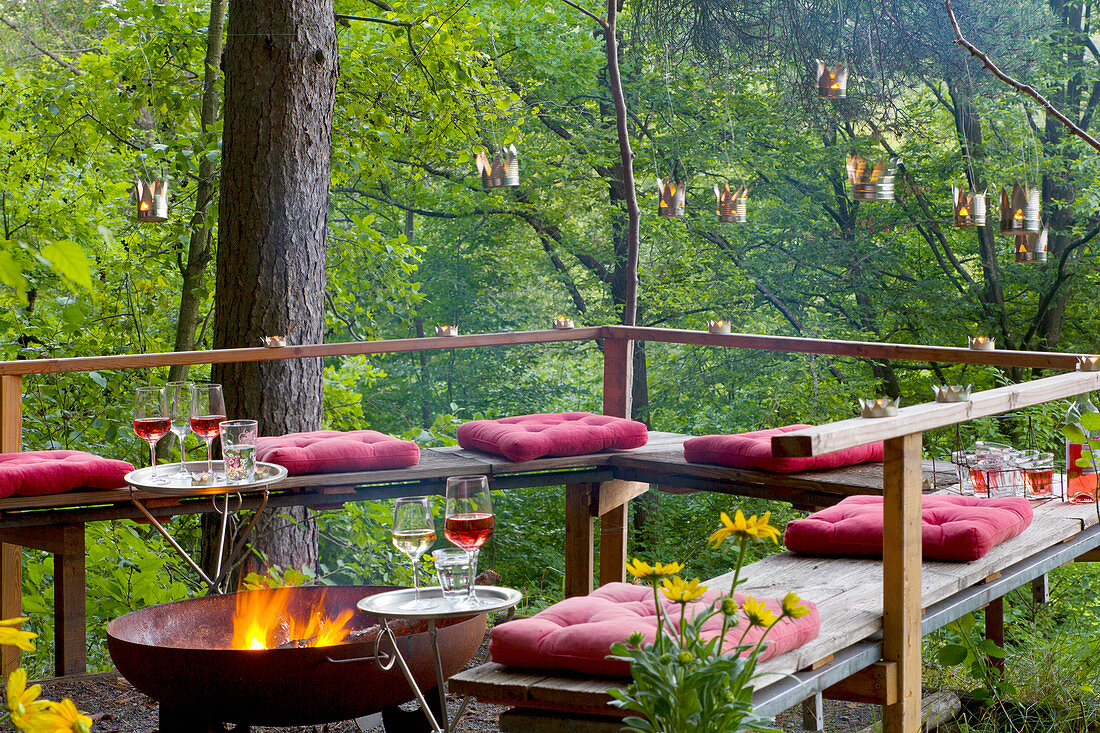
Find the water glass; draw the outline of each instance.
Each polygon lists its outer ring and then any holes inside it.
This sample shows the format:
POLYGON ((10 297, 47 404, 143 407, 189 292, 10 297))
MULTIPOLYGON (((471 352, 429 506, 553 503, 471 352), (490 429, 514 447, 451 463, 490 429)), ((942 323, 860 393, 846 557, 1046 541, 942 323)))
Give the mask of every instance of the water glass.
POLYGON ((432 553, 444 600, 454 604, 465 601, 474 582, 473 574, 475 569, 470 556, 466 551, 455 548, 445 548, 437 550, 432 553))
POLYGON ((1054 457, 1053 453, 1038 453, 1024 468, 1025 479, 1027 486, 1027 499, 1047 499, 1053 497, 1053 489, 1054 457))
POLYGON ((250 482, 255 480, 255 454, 258 431, 258 423, 254 420, 234 420, 221 422, 219 426, 226 479, 229 482, 250 482))

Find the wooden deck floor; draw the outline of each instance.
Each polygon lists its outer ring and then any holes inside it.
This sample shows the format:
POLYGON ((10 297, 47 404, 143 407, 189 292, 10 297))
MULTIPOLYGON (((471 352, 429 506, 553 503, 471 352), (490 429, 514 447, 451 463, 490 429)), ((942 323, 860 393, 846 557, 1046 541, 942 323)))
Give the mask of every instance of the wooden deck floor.
MULTIPOLYGON (((758 688, 783 679, 785 675, 808 669, 858 643, 876 637, 883 628, 883 580, 881 559, 865 560, 800 556, 784 552, 754 563, 743 572, 746 582, 740 591, 762 596, 781 596, 791 589, 817 604, 823 621, 820 637, 800 648, 760 664, 758 669, 764 675, 758 688)), ((921 604, 926 611, 953 595, 982 583, 1027 558, 1079 536, 1084 530, 1098 525, 1095 507, 1049 501, 1036 505, 1034 523, 1020 535, 994 548, 984 557, 971 563, 923 562, 921 580, 921 604)), ((516 707, 561 709, 609 714, 607 689, 624 684, 623 680, 585 675, 510 669, 492 662, 452 677, 450 691, 516 707)), ((724 574, 706 582, 710 589, 728 588, 733 576, 724 574)))

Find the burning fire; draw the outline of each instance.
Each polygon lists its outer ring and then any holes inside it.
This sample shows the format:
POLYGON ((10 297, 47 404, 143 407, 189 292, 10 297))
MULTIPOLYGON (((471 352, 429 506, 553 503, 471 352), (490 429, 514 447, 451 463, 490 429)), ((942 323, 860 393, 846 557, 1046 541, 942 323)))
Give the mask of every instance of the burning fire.
POLYGON ((280 588, 272 591, 244 592, 237 594, 236 611, 230 648, 259 650, 283 647, 324 647, 341 643, 351 631, 348 624, 353 614, 352 609, 344 609, 334 619, 325 613, 323 595, 309 612, 307 618, 297 617, 290 608, 293 588, 280 588))

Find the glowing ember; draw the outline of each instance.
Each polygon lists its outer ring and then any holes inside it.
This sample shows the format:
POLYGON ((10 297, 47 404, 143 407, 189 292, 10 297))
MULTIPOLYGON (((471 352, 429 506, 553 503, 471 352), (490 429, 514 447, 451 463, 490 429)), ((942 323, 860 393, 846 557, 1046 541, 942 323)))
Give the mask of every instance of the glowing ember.
POLYGON ((289 607, 293 589, 281 588, 271 591, 245 592, 237 594, 233 633, 229 648, 259 650, 293 646, 302 647, 323 647, 341 643, 352 630, 347 626, 353 615, 352 609, 344 609, 334 619, 325 612, 324 596, 301 616, 289 607))

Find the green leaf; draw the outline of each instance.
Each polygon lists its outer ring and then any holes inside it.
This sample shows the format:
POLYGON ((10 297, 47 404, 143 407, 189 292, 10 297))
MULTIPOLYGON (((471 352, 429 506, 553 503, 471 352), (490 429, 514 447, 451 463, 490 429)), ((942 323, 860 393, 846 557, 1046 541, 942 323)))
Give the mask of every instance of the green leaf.
POLYGON ((1087 438, 1079 426, 1073 424, 1062 427, 1062 434, 1071 442, 1080 444, 1084 444, 1087 438))
POLYGON ((984 639, 979 643, 978 647, 980 651, 989 656, 996 658, 1005 658, 1007 653, 991 639, 984 639))
POLYGON ((1100 413, 1094 412, 1085 412, 1080 417, 1080 424, 1083 429, 1090 433, 1094 433, 1100 430, 1100 413))
POLYGON ((956 644, 949 644, 940 648, 937 654, 937 658, 940 664, 948 667, 960 665, 965 661, 968 655, 968 651, 964 646, 956 644))
POLYGON ((42 248, 40 255, 47 260, 55 271, 69 281, 87 290, 91 290, 92 286, 89 265, 81 247, 74 242, 66 240, 51 243, 42 248))

